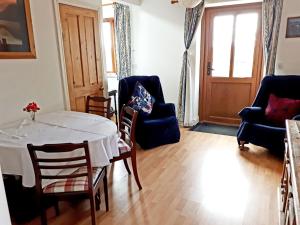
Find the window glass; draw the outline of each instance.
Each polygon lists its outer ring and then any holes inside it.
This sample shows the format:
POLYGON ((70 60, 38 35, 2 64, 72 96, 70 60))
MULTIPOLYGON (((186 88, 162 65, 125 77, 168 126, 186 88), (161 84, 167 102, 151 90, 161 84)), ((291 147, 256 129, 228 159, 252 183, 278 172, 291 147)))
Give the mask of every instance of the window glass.
POLYGON ((212 55, 213 53, 212 62, 212 67, 213 69, 211 73, 213 77, 229 77, 230 69, 231 48, 232 40, 234 17, 233 15, 224 15, 220 16, 216 16, 214 19, 213 24, 213 36, 212 49, 213 47, 212 55))
POLYGON ((109 73, 116 73, 115 68, 116 63, 115 60, 115 52, 114 31, 114 11, 112 3, 111 5, 105 5, 102 7, 103 11, 103 29, 102 27, 103 34, 103 38, 105 54, 106 67, 106 71, 109 73))
POLYGON ((249 13, 237 15, 236 20, 236 28, 234 44, 235 48, 234 55, 234 64, 233 77, 239 77, 241 78, 252 77, 252 71, 254 58, 254 54, 257 30, 258 17, 258 13, 249 13))
POLYGON ((113 63, 113 57, 112 50, 113 52, 112 34, 112 27, 110 22, 104 22, 103 25, 103 31, 104 47, 105 51, 106 67, 107 72, 114 72, 113 63))

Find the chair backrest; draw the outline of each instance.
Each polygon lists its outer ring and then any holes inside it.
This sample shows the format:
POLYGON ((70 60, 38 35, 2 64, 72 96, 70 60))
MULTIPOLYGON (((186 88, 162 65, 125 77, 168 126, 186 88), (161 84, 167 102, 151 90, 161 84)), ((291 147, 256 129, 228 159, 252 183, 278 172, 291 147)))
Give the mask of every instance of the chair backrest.
POLYGON ((92 175, 92 170, 89 152, 88 142, 84 141, 83 143, 73 144, 74 143, 54 144, 48 144, 39 146, 35 146, 31 144, 27 145, 32 162, 35 174, 36 186, 38 192, 42 193, 42 180, 56 180, 72 178, 81 177, 88 177, 88 186, 90 191, 93 186, 92 175), (82 167, 86 167, 86 172, 66 174, 50 175, 48 174, 54 174, 48 171, 52 171, 55 173, 59 170, 70 169, 73 171, 75 171, 82 167), (71 155, 73 156, 66 157, 65 154, 71 155), (48 173, 44 173, 47 169, 48 173))
POLYGON ((107 98, 100 96, 87 96, 86 105, 86 113, 91 113, 100 115, 105 117, 110 118, 111 98, 107 98))
POLYGON ((121 138, 132 148, 130 149, 135 149, 136 145, 135 136, 136 124, 138 112, 130 107, 124 105, 122 108, 120 116, 120 124, 119 131, 121 134, 121 138))
POLYGON ((119 110, 125 104, 126 106, 133 93, 136 82, 139 81, 145 88, 155 99, 156 103, 165 103, 164 97, 159 77, 157 76, 132 76, 121 79, 119 82, 119 92, 118 96, 119 106, 119 110))
POLYGON ((300 76, 294 75, 287 75, 281 76, 269 75, 271 76, 266 76, 262 81, 253 105, 254 106, 258 106, 264 108, 268 107, 267 106, 270 94, 274 94, 279 97, 283 98, 300 99, 300 76))
POLYGON ((108 92, 108 94, 109 96, 115 98, 113 99, 114 101, 114 109, 112 113, 114 113, 116 118, 115 117, 116 121, 115 121, 117 126, 118 128, 118 117, 119 113, 118 115, 117 100, 117 95, 116 97, 117 93, 117 90, 112 90, 108 92))

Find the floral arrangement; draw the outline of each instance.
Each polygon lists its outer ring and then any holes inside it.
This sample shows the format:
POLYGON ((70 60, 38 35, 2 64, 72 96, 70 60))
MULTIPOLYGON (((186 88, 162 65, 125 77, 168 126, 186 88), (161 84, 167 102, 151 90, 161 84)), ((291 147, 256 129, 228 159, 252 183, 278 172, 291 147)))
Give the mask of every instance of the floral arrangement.
POLYGON ((31 118, 34 122, 35 118, 35 114, 39 109, 40 111, 40 108, 37 103, 33 102, 29 103, 25 108, 24 106, 23 111, 29 112, 31 114, 31 118))

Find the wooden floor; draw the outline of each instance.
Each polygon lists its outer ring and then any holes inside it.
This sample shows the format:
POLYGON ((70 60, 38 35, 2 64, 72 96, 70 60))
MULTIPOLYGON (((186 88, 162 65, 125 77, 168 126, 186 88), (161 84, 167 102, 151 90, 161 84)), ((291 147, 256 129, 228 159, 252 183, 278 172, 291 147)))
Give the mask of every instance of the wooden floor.
MULTIPOLYGON (((101 206, 101 210, 97 212, 97 221, 99 225, 183 225, 187 224, 216 225, 277 225, 277 196, 276 189, 280 181, 282 162, 263 149, 251 146, 249 152, 240 152, 237 146, 235 137, 187 131, 183 129, 181 143, 161 147, 148 151, 138 150, 138 166, 140 178, 144 189, 139 192, 133 177, 128 176, 122 162, 116 163, 109 171, 109 189, 110 211, 104 212, 104 200, 101 206)), ((48 225, 90 225, 89 201, 75 203, 61 203, 61 216, 55 217, 53 208, 48 211, 48 225)), ((39 217, 33 221, 29 225, 39 225, 39 217)))

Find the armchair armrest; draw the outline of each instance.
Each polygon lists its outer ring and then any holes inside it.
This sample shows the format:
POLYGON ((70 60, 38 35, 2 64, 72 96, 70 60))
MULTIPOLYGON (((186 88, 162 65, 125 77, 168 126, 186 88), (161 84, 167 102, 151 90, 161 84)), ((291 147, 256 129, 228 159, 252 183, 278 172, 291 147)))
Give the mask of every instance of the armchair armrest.
POLYGON ((295 116, 294 115, 293 120, 300 120, 300 114, 299 114, 295 116))
POLYGON ((241 117, 243 121, 252 122, 258 122, 263 120, 264 116, 264 110, 260 107, 246 107, 239 112, 239 116, 241 117))
POLYGON ((167 104, 162 103, 158 103, 154 105, 153 110, 151 114, 151 118, 152 117, 158 118, 161 117, 176 116, 175 107, 176 106, 172 103, 165 103, 167 104))

